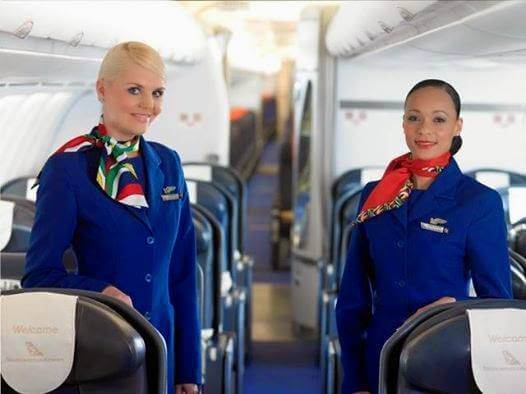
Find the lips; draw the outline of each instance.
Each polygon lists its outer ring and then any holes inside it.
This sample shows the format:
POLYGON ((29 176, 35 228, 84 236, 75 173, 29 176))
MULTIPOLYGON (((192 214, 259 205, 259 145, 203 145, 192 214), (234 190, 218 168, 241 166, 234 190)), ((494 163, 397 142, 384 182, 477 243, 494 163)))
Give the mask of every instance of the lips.
POLYGON ((437 144, 436 142, 428 141, 417 140, 415 142, 418 147, 422 149, 428 149, 433 147, 437 144))
POLYGON ((133 113, 132 116, 138 121, 142 123, 148 123, 151 117, 151 115, 145 114, 133 113))

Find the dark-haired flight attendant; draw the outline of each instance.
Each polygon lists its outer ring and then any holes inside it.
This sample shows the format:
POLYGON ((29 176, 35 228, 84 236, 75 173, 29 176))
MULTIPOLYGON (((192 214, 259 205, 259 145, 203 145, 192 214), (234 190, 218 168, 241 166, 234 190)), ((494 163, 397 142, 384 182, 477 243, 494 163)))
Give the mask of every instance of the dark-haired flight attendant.
POLYGON ((343 393, 377 392, 380 353, 384 343, 407 318, 431 306, 468 298, 469 279, 472 278, 478 297, 511 298, 510 272, 507 248, 507 235, 502 202, 497 192, 462 174, 452 155, 461 147, 460 96, 450 84, 438 80, 425 80, 414 86, 406 97, 403 127, 409 153, 395 159, 390 163, 380 181, 366 184, 359 206, 359 213, 352 232, 347 260, 336 307, 337 322, 344 369, 343 393))
POLYGON ((142 136, 162 109, 162 99, 165 88, 165 71, 162 59, 154 49, 139 42, 126 42, 113 47, 102 62, 97 83, 97 95, 103 106, 101 122, 90 133, 76 138, 63 145, 46 163, 39 178, 36 218, 27 255, 26 272, 22 281, 23 287, 53 287, 83 289, 100 292, 119 299, 134 307, 158 329, 166 341, 168 353, 168 393, 187 394, 196 393, 201 382, 200 345, 196 282, 195 240, 189 201, 180 161, 176 152, 160 144, 146 141, 142 136), (78 260, 78 274, 68 274, 62 264, 62 253, 72 244, 78 260))

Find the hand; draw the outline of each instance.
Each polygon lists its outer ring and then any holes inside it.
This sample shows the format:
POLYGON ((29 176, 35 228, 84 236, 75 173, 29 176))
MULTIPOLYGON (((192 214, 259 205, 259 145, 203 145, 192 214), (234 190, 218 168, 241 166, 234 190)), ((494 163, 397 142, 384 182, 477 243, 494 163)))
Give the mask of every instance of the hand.
POLYGON ((421 313, 426 311, 431 308, 435 306, 449 303, 456 302, 456 299, 453 297, 445 296, 433 302, 418 309, 410 318, 412 318, 420 314, 421 313))
POLYGON ((113 286, 107 286, 101 293, 114 298, 115 298, 125 303, 131 307, 133 307, 133 304, 131 298, 126 294, 121 291, 117 288, 113 286))
POLYGON ((198 386, 195 384, 179 384, 177 385, 176 386, 176 394, 197 394, 199 393, 198 386))

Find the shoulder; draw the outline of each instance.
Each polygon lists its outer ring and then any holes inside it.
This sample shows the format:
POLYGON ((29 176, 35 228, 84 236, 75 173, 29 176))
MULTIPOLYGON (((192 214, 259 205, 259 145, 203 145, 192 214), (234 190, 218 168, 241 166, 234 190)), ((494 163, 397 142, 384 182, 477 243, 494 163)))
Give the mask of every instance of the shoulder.
POLYGON ((41 174, 43 176, 47 174, 53 174, 54 176, 58 174, 62 174, 62 176, 68 176, 77 172, 79 168, 79 164, 85 154, 84 152, 69 152, 65 153, 58 153, 54 154, 48 158, 44 165, 42 169, 41 174))
POLYGON ((475 179, 466 175, 462 175, 459 187, 457 190, 458 196, 462 200, 469 203, 474 206, 479 208, 486 207, 502 206, 502 199, 497 191, 479 182, 475 179))
POLYGON ((179 154, 174 150, 160 143, 151 141, 146 141, 155 151, 159 156, 163 162, 167 161, 170 163, 176 163, 179 167, 181 164, 181 160, 179 154))
POLYGON ((362 193, 362 200, 365 200, 372 191, 377 185, 380 181, 378 180, 376 181, 372 181, 367 183, 364 187, 362 193))

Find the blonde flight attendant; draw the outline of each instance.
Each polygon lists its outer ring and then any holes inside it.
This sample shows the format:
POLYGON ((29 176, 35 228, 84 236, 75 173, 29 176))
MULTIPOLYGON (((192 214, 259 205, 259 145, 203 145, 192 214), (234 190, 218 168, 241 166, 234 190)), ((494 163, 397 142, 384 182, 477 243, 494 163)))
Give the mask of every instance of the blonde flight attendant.
POLYGON ((146 141, 143 136, 161 111, 165 89, 165 67, 159 54, 149 46, 138 42, 125 42, 110 49, 102 62, 96 87, 98 97, 102 104, 102 119, 91 131, 66 143, 48 159, 39 178, 36 220, 32 231, 23 287, 53 287, 82 289, 101 292, 119 299, 133 306, 158 329, 166 341, 168 353, 168 393, 197 393, 201 378, 199 329, 196 284, 195 240, 189 201, 179 157, 176 152, 160 144, 146 141), (71 245, 78 259, 78 274, 68 274, 62 264, 62 254, 71 245), (167 193, 172 194, 171 198, 161 198, 167 193))

